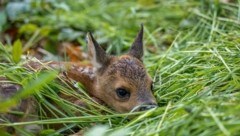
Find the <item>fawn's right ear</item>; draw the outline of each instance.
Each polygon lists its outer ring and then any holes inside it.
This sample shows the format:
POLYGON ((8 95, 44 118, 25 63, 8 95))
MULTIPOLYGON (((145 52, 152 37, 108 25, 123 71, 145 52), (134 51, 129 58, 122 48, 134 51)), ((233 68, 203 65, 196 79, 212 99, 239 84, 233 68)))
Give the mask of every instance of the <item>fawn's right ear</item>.
POLYGON ((128 54, 140 60, 141 61, 142 61, 143 53, 143 30, 144 32, 143 24, 141 24, 141 26, 140 30, 137 35, 132 45, 128 54))
POLYGON ((88 54, 91 60, 93 66, 98 69, 104 66, 105 63, 106 65, 107 60, 108 62, 109 57, 106 53, 100 46, 97 42, 93 37, 91 33, 88 33, 87 36, 88 52, 88 54))

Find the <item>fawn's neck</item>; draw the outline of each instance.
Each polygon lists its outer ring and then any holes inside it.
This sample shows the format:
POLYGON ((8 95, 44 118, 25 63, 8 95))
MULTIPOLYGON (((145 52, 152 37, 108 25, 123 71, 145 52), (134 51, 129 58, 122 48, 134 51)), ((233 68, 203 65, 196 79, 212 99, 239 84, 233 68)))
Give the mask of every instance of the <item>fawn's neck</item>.
POLYGON ((88 66, 79 64, 73 64, 70 66, 66 66, 67 68, 66 72, 67 76, 68 77, 78 82, 82 83, 87 90, 88 90, 89 94, 94 95, 90 92, 92 92, 96 89, 94 88, 95 76, 93 71, 93 67, 89 65, 88 66))

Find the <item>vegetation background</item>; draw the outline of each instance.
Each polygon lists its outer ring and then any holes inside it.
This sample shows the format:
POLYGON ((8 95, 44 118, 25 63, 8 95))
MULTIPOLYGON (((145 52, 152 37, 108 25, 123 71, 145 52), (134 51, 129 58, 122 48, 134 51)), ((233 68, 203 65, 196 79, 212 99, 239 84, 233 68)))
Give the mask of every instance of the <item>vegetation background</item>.
MULTIPOLYGON (((1 32, 0 39, 0 78, 7 78, 9 82, 23 86, 22 90, 16 95, 8 99, 0 99, 0 112, 9 112, 24 116, 23 112, 9 111, 9 108, 15 105, 22 99, 34 96, 39 104, 39 120, 13 123, 3 119, 0 127, 11 126, 24 135, 34 135, 25 131, 22 126, 29 124, 37 124, 45 126, 40 135, 62 135, 73 134, 77 125, 81 130, 79 135, 83 133, 88 136, 100 136, 147 135, 151 136, 166 135, 195 135, 208 136, 217 135, 236 136, 240 134, 240 33, 240 0, 139 0, 135 1, 129 0, 122 1, 104 0, 99 1, 81 0, 16 0, 8 1, 2 0, 0 10, 0 28, 1 32), (108 53, 118 55, 127 51, 138 30, 140 23, 144 23, 145 29, 144 37, 145 49, 144 64, 154 80, 154 93, 160 107, 146 112, 119 114, 106 107, 95 102, 88 96, 81 84, 77 83, 72 83, 78 90, 58 80, 64 80, 52 70, 46 72, 28 70, 22 66, 27 62, 29 57, 33 57, 43 60, 54 60, 81 61, 85 59, 78 55, 86 50, 85 36, 87 32, 91 31, 102 46, 108 53), (57 95, 58 90, 72 97, 77 97, 88 104, 88 108, 80 107, 64 100, 57 95), (52 129, 51 124, 64 124, 57 129, 52 129), (46 114, 45 109, 49 110, 54 115, 50 118, 46 114), (75 112, 79 112, 82 116, 74 116, 75 112)), ((0 135, 9 135, 4 131, 0 131, 0 135)))

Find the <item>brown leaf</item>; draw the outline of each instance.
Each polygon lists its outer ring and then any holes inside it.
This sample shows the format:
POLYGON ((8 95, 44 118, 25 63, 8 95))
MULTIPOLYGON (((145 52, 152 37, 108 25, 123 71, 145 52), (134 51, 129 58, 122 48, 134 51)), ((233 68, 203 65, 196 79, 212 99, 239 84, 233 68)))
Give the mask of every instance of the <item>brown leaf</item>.
POLYGON ((70 61, 75 62, 86 60, 86 55, 87 57, 86 53, 84 53, 79 45, 73 43, 65 42, 63 43, 62 43, 59 50, 60 54, 62 54, 66 53, 69 58, 70 61))

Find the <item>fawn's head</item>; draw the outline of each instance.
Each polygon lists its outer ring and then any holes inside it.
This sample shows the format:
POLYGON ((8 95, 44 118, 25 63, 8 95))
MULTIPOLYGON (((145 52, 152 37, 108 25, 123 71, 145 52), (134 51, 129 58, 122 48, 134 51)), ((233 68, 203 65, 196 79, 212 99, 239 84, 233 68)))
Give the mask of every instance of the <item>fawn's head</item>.
POLYGON ((145 69, 142 61, 143 53, 143 41, 142 43, 143 35, 143 26, 141 26, 141 29, 138 34, 131 47, 129 53, 121 56, 111 56, 106 53, 99 45, 90 33, 88 35, 88 41, 89 55, 91 58, 92 63, 95 69, 94 95, 105 102, 105 103, 119 112, 128 112, 134 110, 140 111, 143 110, 147 110, 151 108, 157 107, 156 101, 152 93, 152 80, 145 69))

